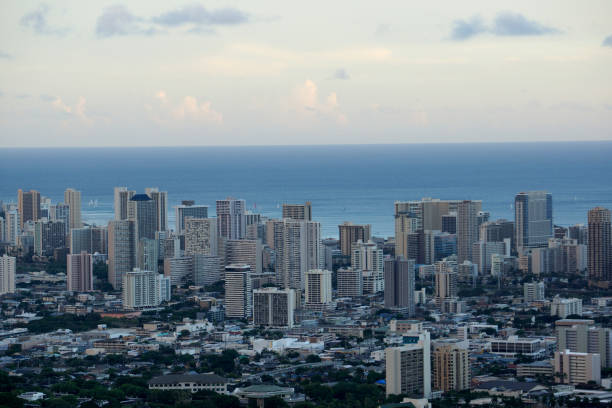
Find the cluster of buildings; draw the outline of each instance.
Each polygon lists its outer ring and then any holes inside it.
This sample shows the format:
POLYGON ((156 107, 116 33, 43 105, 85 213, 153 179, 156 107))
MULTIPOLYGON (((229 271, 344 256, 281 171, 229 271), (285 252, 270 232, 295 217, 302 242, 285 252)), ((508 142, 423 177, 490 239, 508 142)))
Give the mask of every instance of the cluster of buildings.
MULTIPOLYGON (((321 237, 321 224, 313 219, 312 203, 282 205, 282 217, 272 218, 249 211, 244 200, 232 198, 217 201, 213 218, 208 207, 188 199, 175 206, 175 226, 169 228, 167 192, 147 187, 142 194, 123 186, 114 188, 114 217, 106 226, 84 225, 81 216, 81 192, 67 188, 63 203, 54 204, 37 191, 18 191, 17 204, 3 204, 0 220, 0 296, 38 296, 66 313, 94 313, 124 317, 190 300, 206 311, 200 323, 207 333, 247 355, 266 350, 285 352, 290 350, 327 356, 331 362, 337 354, 346 352, 384 365, 386 394, 409 394, 432 399, 441 392, 474 389, 513 387, 497 382, 511 379, 475 379, 475 369, 485 361, 524 358, 532 360, 514 367, 519 377, 549 377, 552 382, 567 384, 602 383, 601 368, 612 367, 612 330, 591 317, 605 317, 612 304, 603 298, 586 305, 580 297, 546 295, 546 281, 578 277, 594 289, 607 291, 612 281, 612 246, 610 210, 598 207, 588 211, 588 225, 554 226, 552 195, 543 191, 521 192, 514 197, 515 220, 492 220, 481 201, 426 199, 395 203, 395 236, 384 239, 371 236, 372 226, 344 222, 338 226, 338 239, 321 237), (49 292, 29 290, 27 282, 41 278, 30 271, 17 273, 20 262, 43 264, 50 261, 66 264, 65 275, 44 282, 49 292), (482 297, 461 295, 461 288, 502 288, 511 276, 527 277, 503 306, 490 304, 482 297), (543 335, 527 337, 511 326, 514 316, 528 311, 553 318, 543 335), (380 335, 366 347, 348 351, 333 347, 338 338, 373 338, 372 334, 380 335), (250 339, 243 335, 249 327, 275 328, 283 332, 283 339, 250 339), (508 314, 493 324, 478 313, 485 308, 508 314), (239 325, 234 331, 224 328, 229 320, 239 325), (71 295, 79 299, 75 305, 65 303, 71 295), (106 269, 106 277, 93 272, 106 269)), ((131 346, 122 340, 121 350, 134 352, 162 342, 190 354, 219 349, 178 337, 183 328, 175 327, 175 335, 135 336, 131 346)), ((108 337, 77 351, 120 347, 108 337)), ((13 310, 12 319, 19 319, 17 304, 3 302, 2 312, 13 310)), ((4 345, 25 338, 7 332, 4 345)), ((167 387, 163 381, 151 386, 167 387)))

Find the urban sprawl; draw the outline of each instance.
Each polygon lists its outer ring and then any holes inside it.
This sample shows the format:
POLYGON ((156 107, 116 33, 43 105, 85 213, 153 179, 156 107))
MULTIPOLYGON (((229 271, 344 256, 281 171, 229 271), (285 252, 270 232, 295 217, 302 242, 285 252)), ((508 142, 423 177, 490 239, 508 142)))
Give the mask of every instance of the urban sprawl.
POLYGON ((544 191, 519 192, 514 199, 514 220, 494 219, 481 201, 432 199, 389 203, 390 214, 394 204, 395 236, 372 237, 372 227, 346 221, 338 226, 338 238, 324 238, 312 204, 283 204, 276 219, 248 210, 245 200, 230 198, 216 201, 215 217, 209 216, 209 206, 188 199, 169 209, 167 192, 147 187, 143 193, 116 186, 114 193, 114 219, 102 226, 84 224, 81 215, 81 192, 69 187, 64 193, 64 203, 55 203, 37 191, 17 190, 17 201, 0 205, 0 407, 266 407, 316 408, 369 407, 592 407, 612 405, 612 243, 610 210, 598 206, 585 213, 586 225, 560 226, 553 224, 553 195, 544 191), (175 226, 169 229, 168 212, 175 211, 175 226))

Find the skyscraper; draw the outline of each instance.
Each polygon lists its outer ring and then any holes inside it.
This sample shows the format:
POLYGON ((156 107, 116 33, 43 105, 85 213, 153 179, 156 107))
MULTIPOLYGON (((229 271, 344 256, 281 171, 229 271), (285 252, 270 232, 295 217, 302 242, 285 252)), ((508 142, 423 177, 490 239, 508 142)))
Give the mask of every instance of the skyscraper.
POLYGON ((343 256, 351 256, 352 246, 359 241, 368 242, 371 237, 371 225, 357 225, 350 222, 345 222, 338 226, 339 230, 340 244, 340 248, 343 256))
POLYGON ((123 275, 122 284, 122 297, 123 309, 135 309, 158 306, 161 302, 161 291, 159 286, 160 282, 157 273, 152 271, 145 271, 137 268, 127 272, 123 275))
POLYGON ((193 272, 195 285, 202 286, 213 284, 221 279, 221 262, 218 256, 214 255, 194 254, 193 257, 193 272))
POLYGON ((5 213, 6 217, 5 224, 5 241, 13 245, 17 245, 17 237, 21 234, 20 217, 18 210, 10 210, 5 213))
POLYGON ((116 290, 120 289, 123 279, 123 274, 132 270, 137 265, 136 230, 135 220, 118 220, 110 221, 108 225, 108 281, 113 287, 116 290))
POLYGON ((611 215, 610 210, 600 207, 592 208, 588 213, 588 276, 590 281, 599 282, 607 282, 608 286, 612 278, 612 248, 611 215))
POLYGON ((227 240, 225 243, 225 260, 226 264, 247 264, 251 266, 251 271, 258 274, 262 272, 262 248, 260 240, 249 240, 243 239, 241 240, 227 240))
POLYGON ((82 228, 81 209, 81 192, 71 188, 67 188, 64 193, 64 202, 69 208, 69 215, 68 230, 75 228, 82 228))
POLYGON ((253 324, 257 325, 273 327, 284 327, 289 328, 293 327, 294 319, 294 311, 296 302, 295 297, 295 293, 293 289, 281 289, 274 287, 267 287, 253 290, 253 324))
POLYGON ((92 254, 97 252, 101 254, 108 254, 108 240, 107 229, 103 227, 85 227, 83 228, 78 228, 70 230, 70 252, 73 254, 80 254, 82 250, 92 254))
POLYGON ((145 188, 145 193, 153 200, 155 204, 156 224, 156 231, 168 231, 167 214, 167 192, 163 191, 158 191, 160 190, 156 187, 145 188))
POLYGON ((453 391, 462 391, 470 388, 470 374, 469 351, 467 341, 451 340, 443 340, 434 342, 433 348, 432 365, 433 389, 444 392, 453 391))
POLYGON ((316 269, 307 271, 306 275, 305 290, 305 308, 320 311, 327 308, 332 303, 332 289, 331 272, 326 270, 316 269))
POLYGON ((66 247, 66 230, 64 222, 56 222, 39 220, 35 222, 34 243, 34 252, 38 255, 52 255, 54 249, 66 247))
POLYGON ((252 290, 251 269, 249 265, 243 264, 234 264, 225 266, 225 298, 226 316, 230 318, 248 318, 252 315, 253 295, 252 290))
POLYGON ((385 307, 390 308, 394 308, 407 309, 409 316, 413 316, 415 311, 414 293, 415 271, 415 265, 414 260, 408 260, 401 256, 394 259, 388 259, 384 261, 384 268, 385 284, 384 299, 385 307))
POLYGON ((23 229, 25 221, 37 221, 40 217, 41 208, 40 206, 41 200, 40 193, 35 190, 30 190, 29 192, 25 192, 20 189, 18 191, 18 210, 20 217, 20 229, 23 229))
POLYGON ((552 195, 544 191, 519 192, 515 197, 515 239, 517 250, 521 253, 524 248, 529 248, 546 247, 548 243, 548 239, 553 237, 552 195))
POLYGON ((229 198, 222 200, 217 200, 216 205, 216 210, 218 226, 218 234, 225 239, 243 239, 246 234, 246 219, 245 214, 246 208, 246 204, 245 200, 229 198))
POLYGON ((16 262, 16 257, 11 257, 5 254, 0 259, 0 295, 2 295, 15 292, 15 284, 16 262))
POLYGON ((180 235, 184 233, 184 222, 187 217, 198 218, 208 218, 208 205, 196 205, 189 201, 183 201, 181 205, 175 206, 175 213, 176 233, 180 235))
POLYGON ((115 220, 124 220, 128 218, 128 204, 130 200, 136 193, 135 191, 129 190, 125 187, 114 187, 114 206, 115 220))
POLYGON ((431 383, 430 334, 426 331, 415 333, 408 333, 404 335, 404 340, 410 343, 400 347, 390 347, 385 350, 386 370, 386 395, 414 394, 420 397, 430 398, 431 394, 431 383))
POLYGON ((363 289, 364 293, 372 294, 384 291, 385 288, 384 283, 383 256, 383 250, 378 248, 376 244, 370 241, 366 243, 360 241, 352 245, 351 264, 353 269, 361 270, 363 275, 363 289))
POLYGON ((482 201, 477 201, 465 200, 457 203, 457 262, 462 263, 466 260, 471 260, 472 256, 472 246, 474 242, 478 241, 479 231, 478 216, 482 206, 482 201))
POLYGON ((145 238, 141 238, 138 243, 138 268, 142 270, 152 271, 158 273, 159 246, 157 240, 153 239, 145 238))
POLYGON ((157 222, 156 203, 147 194, 137 194, 132 196, 128 203, 128 219, 135 221, 136 229, 136 234, 137 240, 144 238, 155 239, 155 233, 157 230, 157 222))
POLYGON ((91 255, 84 251, 78 254, 71 254, 67 255, 67 290, 70 291, 82 292, 89 291, 93 291, 93 260, 91 255))
POLYGON ((445 300, 455 298, 457 297, 457 285, 458 275, 454 265, 450 265, 444 261, 436 263, 435 282, 435 297, 436 303, 439 307, 445 300))
POLYGON ((307 202, 304 204, 282 204, 282 218, 288 218, 297 220, 312 221, 312 215, 311 202, 307 202))
POLYGON ((337 295, 339 298, 346 297, 358 297, 363 295, 363 275, 361 270, 350 268, 340 268, 337 272, 337 295))
POLYGON ((195 254, 214 255, 218 255, 218 244, 217 223, 215 218, 199 218, 187 217, 184 222, 185 224, 185 255, 190 256, 195 254))

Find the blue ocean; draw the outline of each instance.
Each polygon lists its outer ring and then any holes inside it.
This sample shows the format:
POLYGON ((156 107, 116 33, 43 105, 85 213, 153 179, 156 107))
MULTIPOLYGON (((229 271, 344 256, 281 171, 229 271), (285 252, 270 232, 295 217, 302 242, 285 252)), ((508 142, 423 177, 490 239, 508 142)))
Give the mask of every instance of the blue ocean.
MULTIPOLYGON (((63 192, 68 186, 82 191, 83 218, 86 223, 104 224, 113 217, 113 187, 123 185, 142 193, 145 187, 157 187, 168 192, 169 207, 188 199, 210 206, 209 214, 214 215, 215 200, 230 196, 245 199, 250 210, 271 217, 280 217, 282 203, 312 202, 314 219, 321 222, 324 237, 337 237, 339 222, 370 223, 375 236, 392 236, 394 231, 393 205, 396 200, 416 200, 426 197, 445 199, 483 199, 483 209, 491 213, 491 217, 513 219, 513 198, 518 191, 547 190, 553 194, 554 223, 560 225, 586 223, 587 210, 598 205, 612 208, 612 142, 572 142, 568 143, 512 143, 302 146, 100 148, 0 149, 0 201, 16 202, 18 188, 38 190, 55 202, 63 201, 63 192)), ((174 210, 168 214, 171 226, 174 222, 174 210)))

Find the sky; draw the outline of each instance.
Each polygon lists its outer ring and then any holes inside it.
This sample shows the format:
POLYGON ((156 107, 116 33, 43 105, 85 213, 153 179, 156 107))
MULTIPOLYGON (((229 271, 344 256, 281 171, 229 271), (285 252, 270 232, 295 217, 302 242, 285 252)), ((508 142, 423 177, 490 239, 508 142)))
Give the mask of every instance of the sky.
POLYGON ((612 140, 612 0, 570 1, 562 0, 366 1, 177 1, 4 1, 0 4, 0 147, 345 144, 612 140))

